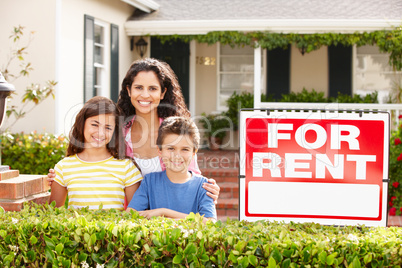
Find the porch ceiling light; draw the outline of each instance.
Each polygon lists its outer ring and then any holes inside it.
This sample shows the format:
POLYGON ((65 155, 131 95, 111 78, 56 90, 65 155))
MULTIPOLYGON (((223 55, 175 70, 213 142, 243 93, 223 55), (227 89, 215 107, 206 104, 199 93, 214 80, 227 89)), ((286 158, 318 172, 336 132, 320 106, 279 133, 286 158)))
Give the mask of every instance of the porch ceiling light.
POLYGON ((145 54, 147 49, 148 43, 141 37, 135 44, 137 52, 138 52, 141 57, 142 58, 145 54))
POLYGON ((5 79, 1 72, 0 73, 0 128, 1 126, 5 115, 6 107, 6 99, 15 89, 13 85, 8 83, 5 79))

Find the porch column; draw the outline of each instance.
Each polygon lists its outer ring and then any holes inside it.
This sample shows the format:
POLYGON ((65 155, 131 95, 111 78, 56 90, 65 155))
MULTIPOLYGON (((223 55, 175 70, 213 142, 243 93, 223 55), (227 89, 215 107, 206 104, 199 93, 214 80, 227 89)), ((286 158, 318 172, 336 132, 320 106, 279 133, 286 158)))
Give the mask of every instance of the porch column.
POLYGON ((194 40, 190 41, 190 53, 189 66, 190 64, 189 73, 189 109, 192 117, 196 116, 195 112, 196 110, 196 97, 195 99, 196 93, 196 42, 197 41, 194 40))
POLYGON ((261 65, 262 61, 261 56, 261 47, 257 46, 254 51, 254 108, 258 108, 261 107, 261 65))

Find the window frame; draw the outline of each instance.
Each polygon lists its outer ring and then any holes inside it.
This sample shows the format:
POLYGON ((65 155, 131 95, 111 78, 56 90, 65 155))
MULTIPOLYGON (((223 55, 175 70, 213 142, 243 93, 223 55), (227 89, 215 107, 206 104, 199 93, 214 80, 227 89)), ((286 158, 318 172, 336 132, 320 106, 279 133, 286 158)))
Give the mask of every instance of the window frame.
MULTIPOLYGON (((217 44, 216 73, 217 71, 216 102, 216 108, 218 112, 223 112, 228 110, 228 107, 226 105, 222 106, 220 101, 221 89, 221 75, 227 74, 231 74, 225 71, 221 71, 221 60, 222 56, 221 51, 221 45, 219 41, 217 44)), ((261 54, 262 52, 261 58, 262 56, 261 65, 262 63, 261 70, 261 92, 265 92, 266 86, 266 73, 267 62, 266 53, 266 49, 262 49, 261 54)), ((248 74, 252 77, 253 85, 253 89, 249 92, 254 94, 254 61, 255 63, 254 54, 254 50, 253 53, 249 55, 248 54, 230 55, 225 56, 233 56, 233 57, 237 56, 241 57, 248 56, 253 59, 252 67, 253 65, 252 71, 243 72, 248 74)), ((241 93, 240 89, 232 92, 241 93)), ((241 71, 238 72, 241 73, 241 71)))

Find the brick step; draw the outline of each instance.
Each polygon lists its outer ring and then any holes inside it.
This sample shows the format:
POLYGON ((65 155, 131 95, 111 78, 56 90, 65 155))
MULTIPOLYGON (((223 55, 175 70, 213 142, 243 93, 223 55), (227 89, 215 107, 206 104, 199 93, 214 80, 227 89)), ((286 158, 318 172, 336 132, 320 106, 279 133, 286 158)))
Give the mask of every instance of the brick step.
POLYGON ((0 172, 0 181, 3 181, 9 179, 14 178, 19 176, 19 170, 5 170, 0 172))
POLYGON ((237 220, 239 218, 238 214, 238 210, 236 209, 217 209, 217 219, 223 221, 221 222, 227 221, 228 218, 233 220, 237 220))
POLYGON ((229 182, 238 184, 239 182, 239 181, 238 177, 210 177, 214 179, 219 183, 217 184, 220 184, 225 182, 229 182))
POLYGON ((41 193, 22 198, 14 200, 10 200, 0 199, 0 206, 4 208, 7 211, 19 211, 23 209, 24 205, 28 202, 33 202, 39 204, 44 204, 49 201, 50 193, 51 192, 44 192, 42 193, 41 193))
POLYGON ((204 150, 199 150, 197 153, 197 161, 200 169, 206 169, 213 168, 218 169, 239 168, 239 154, 237 150, 220 150, 216 151, 204 150))
MULTIPOLYGON (((394 216, 388 215, 388 217, 387 226, 389 227, 391 226, 402 227, 402 216, 394 216)), ((219 200, 218 201, 219 203, 219 200)))
POLYGON ((46 179, 46 176, 40 175, 20 175, 20 176, 2 181, 0 181, 0 198, 3 199, 15 200, 41 193, 48 191, 50 188, 46 179))
POLYGON ((238 172, 239 172, 238 168, 224 168, 226 169, 220 168, 202 168, 201 171, 202 175, 208 178, 225 177, 233 177, 237 178, 238 176, 238 172))
POLYGON ((218 199, 218 204, 216 206, 217 209, 238 209, 238 199, 233 198, 231 199, 218 199))
POLYGON ((219 196, 218 203, 223 199, 238 199, 239 197, 239 186, 237 182, 218 182, 218 184, 220 187, 220 192, 219 196))

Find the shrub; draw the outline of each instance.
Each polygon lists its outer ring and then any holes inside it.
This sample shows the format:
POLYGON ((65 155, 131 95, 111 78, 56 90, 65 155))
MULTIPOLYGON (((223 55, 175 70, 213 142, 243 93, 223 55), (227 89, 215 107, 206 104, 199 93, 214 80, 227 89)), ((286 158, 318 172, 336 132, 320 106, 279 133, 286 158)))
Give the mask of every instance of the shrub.
POLYGON ((338 93, 338 95, 335 99, 334 97, 329 98, 330 103, 331 102, 344 103, 378 103, 378 93, 376 90, 375 92, 362 96, 358 94, 353 94, 355 95, 351 96, 347 94, 338 93))
POLYGON ((222 140, 226 135, 226 131, 231 128, 230 127, 230 123, 227 118, 219 114, 211 114, 207 115, 204 113, 202 113, 202 117, 199 120, 204 129, 204 137, 209 138, 214 137, 218 138, 222 140))
POLYGON ((313 89, 311 91, 307 91, 304 87, 302 91, 297 93, 291 92, 288 94, 283 94, 280 100, 278 101, 283 102, 303 102, 324 103, 329 102, 329 99, 324 97, 324 92, 318 92, 313 89))
MULTIPOLYGON (((390 178, 388 189, 388 199, 389 215, 402 215, 402 153, 402 143, 401 145, 402 137, 402 125, 401 123, 396 131, 392 132, 390 142, 389 167, 389 180, 390 178)), ((399 117, 400 121, 402 118, 402 114, 399 117)))
POLYGON ((229 117, 232 121, 235 129, 233 130, 238 130, 238 118, 240 109, 245 108, 253 108, 254 102, 254 95, 251 93, 247 92, 243 92, 239 94, 238 95, 235 91, 227 101, 227 105, 228 109, 224 114, 224 115, 229 117))
POLYGON ((140 217, 137 212, 128 213, 111 210, 68 210, 47 205, 43 207, 35 205, 20 212, 0 213, 0 267, 137 267, 141 266, 156 267, 340 267, 399 267, 402 263, 402 229, 394 227, 386 228, 371 228, 363 226, 335 227, 309 223, 299 224, 293 223, 232 221, 203 224, 200 216, 191 214, 184 220, 173 220, 160 217, 149 220, 140 217))
POLYGON ((9 165, 11 169, 18 169, 21 174, 47 174, 49 169, 54 167, 56 163, 64 157, 67 147, 67 139, 63 136, 58 136, 51 134, 40 134, 33 132, 29 134, 19 133, 15 134, 7 133, 0 134, 1 144, 2 164, 9 165))

